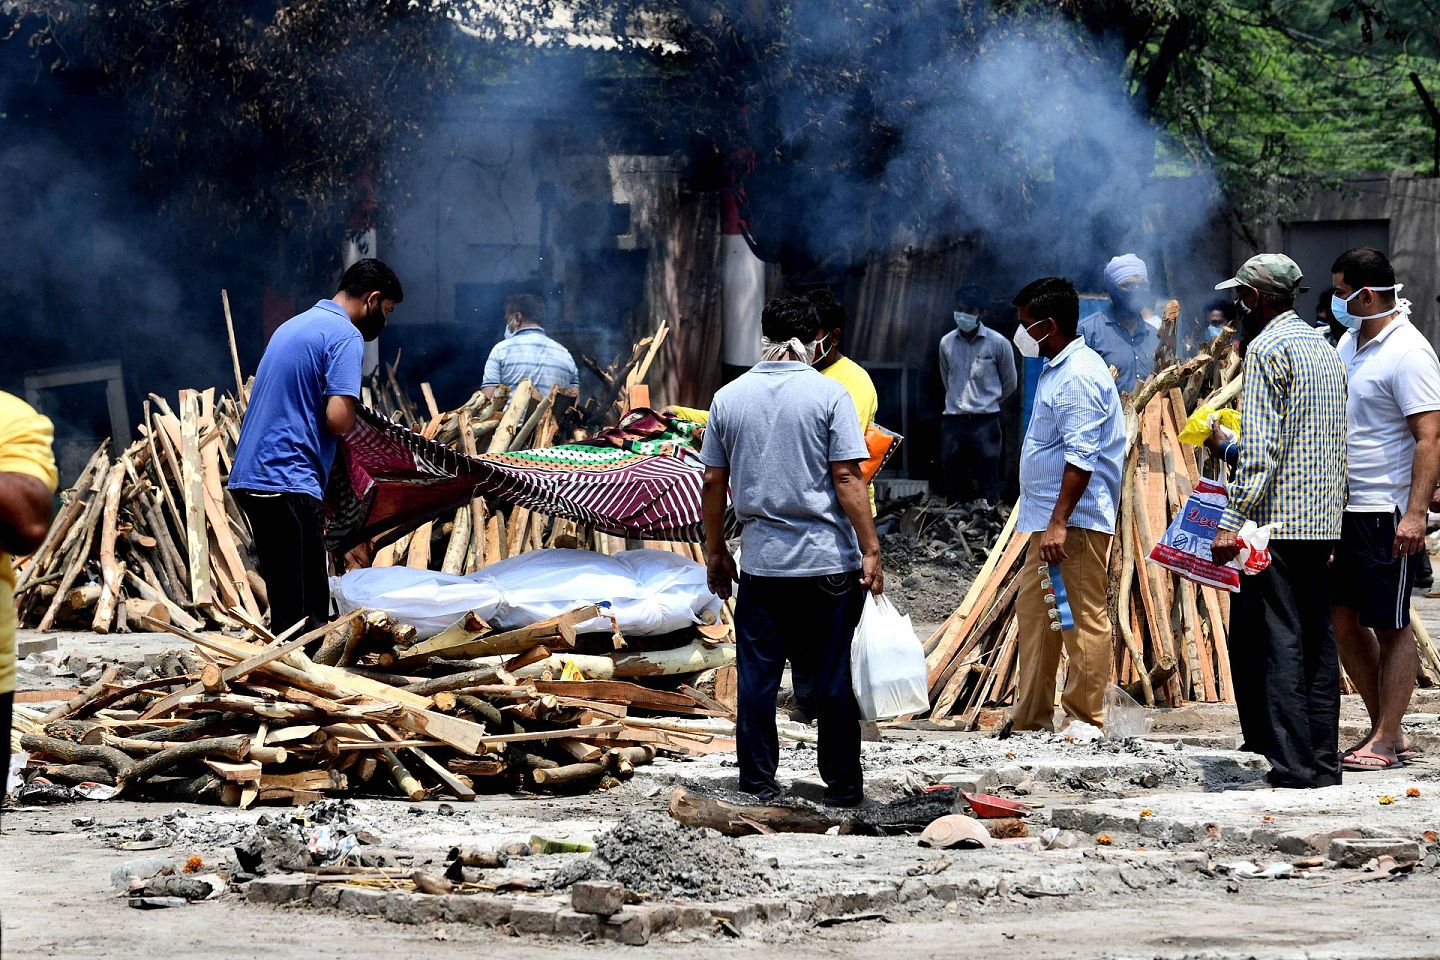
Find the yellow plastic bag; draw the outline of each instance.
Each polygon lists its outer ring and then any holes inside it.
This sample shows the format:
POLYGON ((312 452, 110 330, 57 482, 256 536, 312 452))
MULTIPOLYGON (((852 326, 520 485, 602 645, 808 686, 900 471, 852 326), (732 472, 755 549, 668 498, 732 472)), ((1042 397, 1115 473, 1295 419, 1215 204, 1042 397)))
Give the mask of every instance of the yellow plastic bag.
POLYGON ((1195 446, 1202 446, 1211 435, 1214 424, 1218 423, 1238 438, 1240 433, 1240 412, 1231 408, 1222 408, 1218 411, 1207 404, 1203 404, 1189 417, 1178 435, 1179 441, 1195 446))

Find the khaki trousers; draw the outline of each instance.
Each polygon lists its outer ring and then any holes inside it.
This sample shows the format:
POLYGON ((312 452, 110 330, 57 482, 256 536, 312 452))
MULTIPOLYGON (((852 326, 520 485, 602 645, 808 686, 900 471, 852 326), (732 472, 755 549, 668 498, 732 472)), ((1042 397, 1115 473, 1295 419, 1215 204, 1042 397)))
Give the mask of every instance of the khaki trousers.
POLYGON ((1060 702, 1066 717, 1103 726, 1103 700, 1111 672, 1112 631, 1107 605, 1109 534, 1072 527, 1067 529, 1066 546, 1068 557, 1060 568, 1076 627, 1067 631, 1051 630, 1042 579, 1049 579, 1039 554, 1040 533, 1031 533, 1015 603, 1018 622, 1017 692, 1013 720, 1013 730, 1054 730, 1054 701, 1062 644, 1069 658, 1068 677, 1060 702))

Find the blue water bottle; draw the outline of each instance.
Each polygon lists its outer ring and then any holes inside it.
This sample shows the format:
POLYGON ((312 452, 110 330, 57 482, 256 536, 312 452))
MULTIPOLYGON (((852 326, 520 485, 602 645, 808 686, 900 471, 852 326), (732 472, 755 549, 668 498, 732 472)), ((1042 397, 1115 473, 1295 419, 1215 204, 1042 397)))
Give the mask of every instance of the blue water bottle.
POLYGON ((1059 566, 1055 564, 1041 565, 1042 587, 1046 588, 1045 601, 1050 608, 1051 630, 1056 631, 1074 629, 1075 623, 1059 566))

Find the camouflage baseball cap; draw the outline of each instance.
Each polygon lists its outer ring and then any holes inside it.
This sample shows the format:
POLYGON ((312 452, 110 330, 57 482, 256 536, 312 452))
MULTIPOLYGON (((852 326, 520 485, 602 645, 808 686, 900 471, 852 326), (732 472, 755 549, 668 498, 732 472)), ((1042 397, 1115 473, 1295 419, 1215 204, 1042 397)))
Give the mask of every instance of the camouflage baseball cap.
POLYGON ((1215 286, 1215 290, 1228 289, 1244 285, 1268 294, 1290 298, 1302 290, 1301 283, 1303 275, 1297 263, 1284 254, 1259 254, 1246 261, 1237 271, 1236 276, 1215 286))

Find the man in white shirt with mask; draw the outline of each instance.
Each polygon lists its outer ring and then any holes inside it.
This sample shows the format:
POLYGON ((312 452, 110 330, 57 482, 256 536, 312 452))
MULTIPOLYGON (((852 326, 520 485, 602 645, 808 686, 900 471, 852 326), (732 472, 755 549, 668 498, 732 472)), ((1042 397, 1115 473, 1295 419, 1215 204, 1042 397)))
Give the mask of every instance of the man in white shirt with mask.
POLYGON ((1115 529, 1125 437, 1125 422, 1116 385, 1103 359, 1077 333, 1079 302, 1074 286, 1062 277, 1046 277, 1028 284, 1013 300, 1020 318, 1013 341, 1024 357, 1045 357, 1021 454, 1017 532, 1030 537, 1016 596, 1018 628, 1017 694, 1012 720, 1014 730, 1053 730, 1057 674, 1062 646, 1069 656, 1068 679, 1060 702, 1067 718, 1104 726, 1103 696, 1110 678, 1112 631, 1107 608, 1108 556, 1115 529), (1052 589, 1058 569, 1074 620, 1073 628, 1062 629, 1052 589))
POLYGON ((1357 771, 1384 769, 1406 761, 1413 755, 1401 724, 1414 688, 1419 662, 1410 620, 1410 599, 1425 546, 1427 513, 1440 478, 1440 364, 1429 341, 1409 321, 1409 302, 1397 297, 1402 288, 1387 257, 1372 248, 1358 247, 1343 253, 1332 266, 1334 290, 1330 305, 1335 322, 1347 329, 1337 346, 1348 376, 1347 421, 1348 498, 1331 570, 1332 617, 1341 663, 1364 700, 1373 726, 1368 736, 1341 757, 1343 769, 1357 771))
POLYGON ((956 290, 953 317, 955 327, 942 337, 939 347, 940 370, 946 393, 941 439, 941 460, 947 498, 951 503, 967 503, 981 498, 994 505, 1000 500, 1002 436, 999 407, 1018 387, 1014 352, 1010 342, 982 322, 987 297, 977 286, 967 285, 956 290))

